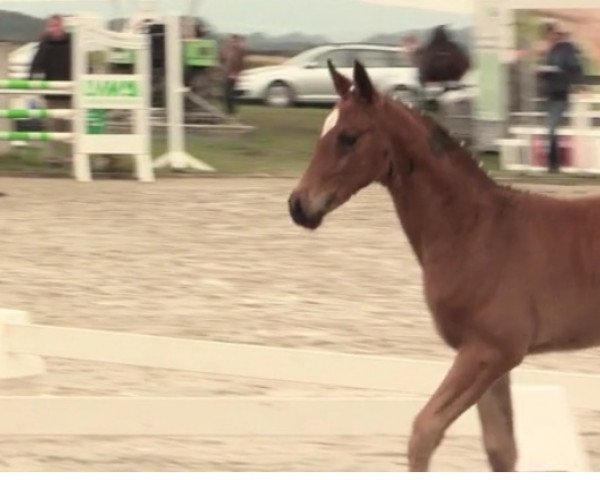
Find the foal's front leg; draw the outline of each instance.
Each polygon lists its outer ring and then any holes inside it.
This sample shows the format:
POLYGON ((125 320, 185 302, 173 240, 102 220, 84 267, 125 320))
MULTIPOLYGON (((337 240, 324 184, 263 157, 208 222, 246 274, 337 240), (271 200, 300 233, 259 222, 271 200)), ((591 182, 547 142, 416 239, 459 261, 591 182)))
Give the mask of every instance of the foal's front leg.
POLYGON ((517 458, 517 451, 513 426, 513 416, 510 389, 510 381, 509 374, 505 374, 482 395, 477 405, 482 429, 483 441, 490 465, 494 471, 514 471, 517 458))
POLYGON ((410 471, 424 471, 428 470, 430 458, 442 439, 446 430, 463 412, 476 403, 486 390, 520 361, 510 358, 497 348, 481 342, 465 344, 459 351, 451 368, 441 384, 414 421, 412 434, 409 442, 408 459, 410 471))

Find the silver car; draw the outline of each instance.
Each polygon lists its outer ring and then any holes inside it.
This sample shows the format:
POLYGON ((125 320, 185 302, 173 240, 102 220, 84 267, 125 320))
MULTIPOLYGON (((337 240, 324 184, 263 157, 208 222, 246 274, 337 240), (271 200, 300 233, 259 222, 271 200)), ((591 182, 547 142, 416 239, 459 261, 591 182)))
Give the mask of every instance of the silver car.
POLYGON ((336 96, 327 67, 327 60, 330 59, 339 71, 351 77, 354 60, 359 60, 368 68, 369 74, 375 85, 379 90, 402 100, 410 100, 411 92, 417 85, 417 69, 411 65, 407 55, 398 47, 367 44, 321 45, 305 51, 277 66, 263 67, 248 69, 241 74, 236 90, 239 99, 251 101, 260 101, 273 106, 287 106, 297 103, 335 103, 336 96))

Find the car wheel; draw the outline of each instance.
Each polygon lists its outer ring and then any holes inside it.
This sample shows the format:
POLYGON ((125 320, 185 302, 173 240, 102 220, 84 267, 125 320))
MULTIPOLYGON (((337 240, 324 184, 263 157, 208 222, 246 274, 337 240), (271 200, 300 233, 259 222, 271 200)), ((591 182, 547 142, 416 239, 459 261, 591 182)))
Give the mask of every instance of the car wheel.
POLYGON ((403 103, 409 106, 413 106, 416 100, 414 95, 411 90, 404 86, 397 86, 392 89, 390 93, 390 97, 395 101, 403 103))
POLYGON ((294 97, 293 92, 290 86, 283 82, 273 82, 267 89, 265 93, 265 103, 270 106, 279 107, 286 107, 291 106, 294 102, 294 97))

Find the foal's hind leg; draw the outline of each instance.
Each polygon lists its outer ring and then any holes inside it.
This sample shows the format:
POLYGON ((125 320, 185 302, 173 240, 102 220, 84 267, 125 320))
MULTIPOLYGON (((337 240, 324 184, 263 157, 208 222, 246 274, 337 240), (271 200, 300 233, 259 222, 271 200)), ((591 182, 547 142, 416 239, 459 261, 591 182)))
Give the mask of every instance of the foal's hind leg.
POLYGON ((424 471, 428 469, 431 456, 439 444, 446 430, 463 412, 476 403, 483 394, 501 377, 522 360, 505 354, 497 348, 483 343, 472 343, 460 349, 456 358, 449 372, 441 384, 414 421, 412 434, 409 443, 408 453, 409 469, 413 471, 424 471))
POLYGON ((513 416, 510 389, 510 382, 509 373, 503 376, 484 393, 477 405, 482 428, 483 440, 488 459, 493 471, 514 471, 517 457, 517 452, 514 435, 513 424, 513 416))

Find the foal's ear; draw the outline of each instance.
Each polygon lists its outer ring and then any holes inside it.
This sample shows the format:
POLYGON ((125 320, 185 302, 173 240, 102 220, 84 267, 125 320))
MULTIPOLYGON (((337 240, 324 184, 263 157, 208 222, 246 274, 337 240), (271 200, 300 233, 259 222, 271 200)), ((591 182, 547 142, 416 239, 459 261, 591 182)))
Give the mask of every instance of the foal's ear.
POLYGON ((346 77, 338 72, 335 68, 333 64, 329 58, 327 61, 328 68, 334 84, 337 94, 342 98, 346 97, 353 83, 346 77))
POLYGON ((374 100, 376 95, 376 91, 364 66, 359 61, 355 60, 354 67, 354 83, 360 98, 366 100, 369 104, 374 100))

